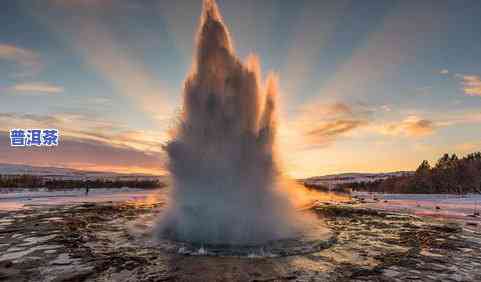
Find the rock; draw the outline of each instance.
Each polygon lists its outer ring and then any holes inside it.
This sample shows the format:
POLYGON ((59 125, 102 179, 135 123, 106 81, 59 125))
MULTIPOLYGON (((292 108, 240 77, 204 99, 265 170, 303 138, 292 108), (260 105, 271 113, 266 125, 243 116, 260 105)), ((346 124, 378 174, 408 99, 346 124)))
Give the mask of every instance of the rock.
POLYGON ((462 227, 457 223, 447 223, 437 228, 438 230, 449 233, 455 233, 460 232, 462 231, 462 227))
MULTIPOLYGON (((478 271, 481 266, 481 234, 477 232, 460 232, 461 226, 454 224, 443 224, 394 213, 375 212, 354 207, 346 207, 334 205, 319 207, 318 213, 323 216, 320 222, 336 232, 337 240, 330 247, 315 253, 303 254, 286 258, 272 258, 250 259, 231 257, 189 257, 164 251, 138 240, 141 236, 132 236, 130 227, 135 226, 135 218, 131 219, 124 215, 139 215, 137 206, 97 203, 88 208, 78 209, 69 205, 49 210, 48 218, 60 218, 49 225, 49 229, 43 229, 44 224, 34 225, 47 217, 44 209, 29 210, 28 217, 21 218, 26 212, 11 213, 20 231, 1 234, 0 257, 5 258, 0 263, 0 281, 126 281, 216 281, 248 281, 252 279, 275 281, 407 281, 416 279, 420 281, 478 281, 478 271), (8 256, 18 256, 17 260, 6 257, 8 248, 12 251, 8 256), (19 252, 29 251, 20 256, 19 252), (58 236, 46 237, 54 234, 58 236), (30 245, 22 247, 26 243, 30 245)), ((155 215, 154 211, 142 207, 144 214, 155 215)))
POLYGON ((138 265, 139 264, 133 261, 129 261, 127 262, 123 265, 124 268, 128 270, 132 270, 136 268, 138 265))
POLYGON ((462 275, 458 274, 453 274, 449 276, 449 278, 455 281, 466 281, 463 277, 462 275))
POLYGON ((387 276, 391 278, 393 278, 399 276, 400 273, 397 271, 390 269, 386 269, 383 271, 383 275, 387 276))
POLYGON ((68 254, 64 253, 58 255, 56 259, 50 264, 54 265, 68 265, 72 263, 72 260, 68 254))
POLYGON ((0 268, 10 268, 13 264, 13 262, 9 260, 5 260, 7 261, 1 261, 0 264, 0 268))
POLYGON ((56 282, 79 281, 83 281, 89 276, 95 273, 93 269, 82 269, 84 270, 67 273, 63 273, 55 278, 53 281, 56 282))

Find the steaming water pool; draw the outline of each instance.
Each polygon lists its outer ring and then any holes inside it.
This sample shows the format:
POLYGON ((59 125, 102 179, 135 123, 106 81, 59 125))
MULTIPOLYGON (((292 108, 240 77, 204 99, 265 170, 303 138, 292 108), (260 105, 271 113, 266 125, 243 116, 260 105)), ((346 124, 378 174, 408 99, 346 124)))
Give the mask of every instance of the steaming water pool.
MULTIPOLYGON (((149 214, 141 217, 134 222, 130 223, 129 232, 129 237, 134 239, 135 244, 141 247, 157 248, 172 254, 177 254, 189 256, 204 256, 256 258, 281 257, 313 253, 328 248, 337 242, 336 236, 334 232, 324 224, 323 220, 317 219, 311 221, 303 233, 289 238, 269 241, 265 243, 246 245, 208 244, 193 242, 180 241, 169 238, 160 238, 156 234, 155 227, 160 214, 164 212, 165 206, 158 208, 158 213, 149 214)), ((124 243, 120 242, 118 244, 122 245, 124 243)))
MULTIPOLYGON (((334 244, 336 240, 334 234, 319 221, 312 225, 307 233, 296 238, 271 241, 261 245, 248 245, 242 246, 216 245, 182 242, 164 239, 156 241, 152 240, 153 229, 158 218, 158 213, 151 213, 131 224, 130 230, 137 244, 143 245, 147 244, 152 247, 159 248, 171 253, 175 253, 190 256, 220 256, 257 258, 268 257, 279 257, 317 252, 334 244)), ((84 189, 77 189, 61 191, 32 191, 27 190, 0 194, 0 211, 11 211, 29 209, 41 209, 67 205, 75 205, 85 203, 122 202, 137 202, 141 204, 148 202, 165 202, 168 189, 148 190, 126 188, 124 189, 92 189, 86 197, 84 189)), ((164 206, 157 211, 161 214, 164 210, 164 206)))
POLYGON ((245 257, 253 258, 272 257, 281 257, 313 253, 332 246, 336 241, 335 234, 319 222, 313 224, 307 232, 294 238, 270 241, 264 244, 254 245, 209 245, 197 243, 180 242, 164 239, 158 242, 159 247, 169 252, 192 256, 222 256, 245 257))

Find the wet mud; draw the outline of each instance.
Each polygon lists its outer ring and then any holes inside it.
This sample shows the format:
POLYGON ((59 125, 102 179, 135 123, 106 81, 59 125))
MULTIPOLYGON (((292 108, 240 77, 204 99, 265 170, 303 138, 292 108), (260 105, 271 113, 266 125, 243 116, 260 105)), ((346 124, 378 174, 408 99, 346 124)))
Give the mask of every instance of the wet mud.
POLYGON ((202 252, 187 255, 170 252, 155 245, 141 230, 150 230, 158 214, 163 211, 163 203, 149 203, 125 202, 121 203, 90 203, 43 207, 0 213, 0 281, 481 281, 481 234, 454 223, 441 222, 409 215, 382 212, 345 205, 322 205, 312 208, 321 221, 332 231, 334 242, 322 250, 303 254, 279 257, 257 256, 240 257, 204 256, 202 252))

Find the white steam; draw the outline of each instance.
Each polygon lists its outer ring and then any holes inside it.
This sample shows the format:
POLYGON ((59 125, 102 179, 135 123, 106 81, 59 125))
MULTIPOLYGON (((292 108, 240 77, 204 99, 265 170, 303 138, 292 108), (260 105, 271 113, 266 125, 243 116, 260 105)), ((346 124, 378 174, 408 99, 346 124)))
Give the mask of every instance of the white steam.
POLYGON ((178 240, 211 244, 256 244, 292 236, 300 230, 293 217, 294 209, 289 201, 279 191, 279 174, 276 164, 274 149, 276 122, 276 107, 277 81, 273 75, 269 75, 265 85, 261 85, 258 59, 252 55, 244 64, 235 56, 229 34, 214 1, 206 0, 204 5, 200 28, 197 37, 197 47, 192 71, 185 83, 182 117, 172 139, 166 147, 169 158, 169 169, 173 179, 173 190, 169 208, 160 225, 161 235, 178 240))

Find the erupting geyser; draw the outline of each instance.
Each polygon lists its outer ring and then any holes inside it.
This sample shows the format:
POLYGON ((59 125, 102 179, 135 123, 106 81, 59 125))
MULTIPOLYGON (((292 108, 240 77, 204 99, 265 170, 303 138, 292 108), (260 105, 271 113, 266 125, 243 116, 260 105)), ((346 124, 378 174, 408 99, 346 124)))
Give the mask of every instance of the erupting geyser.
POLYGON ((251 56, 244 64, 235 56, 229 33, 213 0, 205 0, 200 28, 197 37, 197 46, 192 71, 185 82, 182 114, 172 139, 166 146, 174 188, 171 197, 170 205, 160 225, 160 233, 165 237, 180 241, 214 244, 242 245, 259 244, 274 240, 292 237, 300 231, 294 210, 287 198, 280 193, 279 174, 274 151, 276 120, 277 81, 274 75, 269 75, 264 85, 262 85, 257 57, 251 56))

